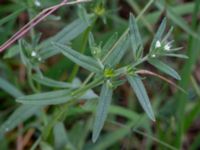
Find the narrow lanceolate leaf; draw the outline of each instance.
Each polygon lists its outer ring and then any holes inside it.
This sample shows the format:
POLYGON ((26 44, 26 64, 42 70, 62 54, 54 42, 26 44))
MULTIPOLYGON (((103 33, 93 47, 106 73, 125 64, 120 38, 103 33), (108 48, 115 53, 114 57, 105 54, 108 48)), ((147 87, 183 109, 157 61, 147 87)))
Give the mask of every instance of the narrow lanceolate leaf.
POLYGON ((118 36, 117 32, 116 34, 115 32, 107 41, 103 47, 102 48, 102 55, 103 53, 102 57, 104 57, 112 47, 114 44, 115 43, 116 43, 118 36))
POLYGON ((0 137, 4 136, 2 135, 9 131, 15 128, 16 126, 24 121, 30 117, 38 112, 41 107, 37 106, 27 105, 21 105, 21 106, 17 108, 14 112, 14 113, 11 114, 11 116, 9 116, 7 120, 0 126, 0 137))
POLYGON ((134 18, 133 14, 130 14, 129 25, 130 30, 130 34, 131 44, 135 60, 136 60, 141 56, 143 48, 143 44, 140 34, 136 21, 135 16, 134 18))
POLYGON ((155 117, 151 106, 150 101, 145 88, 139 76, 130 76, 128 75, 127 77, 128 81, 133 89, 139 101, 139 102, 144 110, 147 114, 151 120, 155 121, 155 117))
POLYGON ((18 97, 23 95, 24 94, 10 83, 4 79, 0 78, 0 89, 1 89, 8 93, 14 97, 18 97))
POLYGON ((96 60, 88 56, 82 55, 84 54, 79 53, 67 46, 59 44, 54 43, 54 46, 64 54, 62 55, 64 55, 68 58, 75 63, 79 65, 87 70, 91 71, 92 72, 99 73, 101 71, 101 67, 100 66, 96 60))
POLYGON ((165 56, 171 57, 175 57, 179 58, 188 59, 189 57, 185 55, 181 54, 165 54, 165 56))
MULTIPOLYGON (((21 123, 33 115, 38 112, 38 110, 42 107, 38 106, 22 105, 18 107, 7 119, 0 127, 0 140, 4 134, 9 131, 15 128, 19 124, 21 123)), ((22 95, 24 94, 15 87, 7 81, 3 79, 0 78, 0 88, 11 95, 16 98, 20 96, 24 96, 22 95)))
POLYGON ((78 14, 82 21, 83 20, 86 24, 87 22, 88 27, 90 24, 90 19, 88 14, 87 13, 86 9, 81 5, 79 5, 78 14))
POLYGON ((97 108, 97 110, 94 124, 93 128, 92 141, 95 142, 97 141, 95 140, 97 140, 102 129, 107 116, 108 110, 111 103, 112 95, 113 92, 111 88, 109 87, 108 82, 107 82, 103 84, 100 95, 99 102, 97 108))
POLYGON ((92 48, 96 47, 96 45, 93 34, 90 32, 89 35, 89 45, 90 49, 94 49, 92 48))
POLYGON ((152 59, 148 61, 148 62, 159 70, 165 73, 178 80, 181 80, 181 78, 177 72, 172 68, 164 63, 160 61, 155 59, 152 59))
POLYGON ((56 91, 50 92, 35 94, 26 96, 18 97, 16 101, 24 104, 41 105, 53 105, 65 103, 73 99, 92 99, 97 98, 97 95, 93 92, 89 90, 90 91, 88 91, 80 97, 78 97, 72 96, 72 90, 60 90, 56 91))
POLYGON ((68 142, 68 139, 66 130, 64 125, 63 122, 58 122, 54 127, 54 141, 55 149, 57 150, 66 149, 64 148, 68 142))
MULTIPOLYGON (((59 53, 57 50, 55 50, 51 43, 53 42, 56 43, 65 44, 63 43, 68 43, 72 40, 74 39, 84 31, 86 30, 88 26, 87 23, 86 23, 80 19, 77 19, 71 23, 61 30, 59 33, 52 37, 46 40, 39 45, 39 49, 41 49, 40 53, 39 54, 42 58, 43 60, 50 57, 55 55, 59 53)), ((94 19, 95 18, 90 15, 89 17, 91 22, 94 19)))
POLYGON ((74 85, 69 83, 58 81, 56 81, 46 77, 38 75, 33 75, 35 76, 32 76, 34 80, 43 85, 50 87, 54 87, 55 89, 55 87, 60 88, 74 88, 74 85))
POLYGON ((128 49, 129 43, 130 42, 126 36, 123 40, 122 39, 115 48, 111 48, 110 52, 109 50, 105 57, 104 64, 113 67, 118 64, 124 55, 127 49, 128 49))
POLYGON ((161 41, 162 39, 162 37, 165 31, 166 27, 166 18, 164 18, 161 23, 157 31, 151 44, 150 51, 152 51, 155 47, 155 45, 157 41, 161 41))

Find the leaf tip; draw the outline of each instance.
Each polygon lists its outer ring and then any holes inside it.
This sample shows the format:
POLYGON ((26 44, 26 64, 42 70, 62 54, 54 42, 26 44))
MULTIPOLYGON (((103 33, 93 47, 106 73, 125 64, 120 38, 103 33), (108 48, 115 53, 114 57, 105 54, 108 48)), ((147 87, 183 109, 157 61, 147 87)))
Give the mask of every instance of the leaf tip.
POLYGON ((92 142, 95 143, 96 143, 97 139, 98 139, 98 135, 92 134, 92 142))

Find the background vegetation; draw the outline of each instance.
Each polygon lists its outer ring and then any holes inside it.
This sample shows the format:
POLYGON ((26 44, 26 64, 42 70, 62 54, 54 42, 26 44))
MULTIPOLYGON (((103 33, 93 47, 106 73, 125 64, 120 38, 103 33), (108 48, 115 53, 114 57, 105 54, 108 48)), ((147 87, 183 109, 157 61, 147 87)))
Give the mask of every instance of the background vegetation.
MULTIPOLYGON (((79 3, 68 6, 61 7, 35 27, 24 37, 19 40, 1 53, 0 68, 0 99, 1 103, 0 110, 0 149, 5 150, 15 149, 19 150, 32 149, 50 150, 55 149, 78 150, 87 149, 92 150, 97 149, 101 150, 106 149, 162 149, 185 149, 196 150, 200 148, 200 89, 199 85, 200 81, 199 61, 200 47, 199 43, 200 37, 200 27, 199 22, 200 0, 195 0, 95 0, 82 4, 79 3), (105 47, 106 41, 115 43, 115 38, 118 40, 129 25, 129 16, 131 12, 135 16, 139 18, 137 23, 142 36, 142 41, 144 44, 144 54, 148 53, 153 38, 164 17, 167 17, 167 30, 172 26, 175 28, 169 38, 174 39, 173 47, 184 47, 180 52, 186 54, 189 58, 185 60, 177 58, 162 58, 180 74, 182 80, 176 81, 167 76, 171 80, 186 91, 186 93, 173 86, 168 84, 157 78, 144 75, 144 84, 151 101, 156 120, 155 122, 149 119, 139 104, 135 95, 130 86, 127 82, 121 86, 117 87, 114 92, 108 116, 106 120, 102 131, 97 141, 94 144, 91 139, 92 135, 92 129, 97 101, 96 99, 100 92, 100 87, 90 89, 83 99, 88 99, 74 102, 70 101, 63 104, 43 106, 45 105, 35 105, 35 103, 44 103, 40 101, 41 95, 33 105, 23 105, 18 102, 23 102, 23 96, 32 94, 59 90, 57 89, 75 88, 79 87, 85 80, 89 74, 87 65, 80 67, 68 59, 52 46, 52 42, 62 44, 66 44, 83 54, 91 56, 90 32, 93 33, 94 39, 97 44, 105 47), (42 73, 46 78, 40 79, 35 73, 39 74, 42 73), (35 50, 37 57, 32 56, 35 50), (95 16, 95 19, 91 19, 90 15, 95 16), (117 32, 118 36, 114 36, 117 32)), ((58 0, 0 0, 0 44, 4 43, 15 33, 29 21, 44 9, 62 2, 58 0)), ((58 95, 48 93, 43 97, 47 96, 50 104, 57 104, 59 100, 67 100, 59 99, 58 95)), ((119 65, 126 64, 132 58, 132 51, 127 51, 119 65)), ((140 67, 162 74, 148 63, 144 62, 140 67)), ((64 91, 67 97, 67 91, 64 91)))

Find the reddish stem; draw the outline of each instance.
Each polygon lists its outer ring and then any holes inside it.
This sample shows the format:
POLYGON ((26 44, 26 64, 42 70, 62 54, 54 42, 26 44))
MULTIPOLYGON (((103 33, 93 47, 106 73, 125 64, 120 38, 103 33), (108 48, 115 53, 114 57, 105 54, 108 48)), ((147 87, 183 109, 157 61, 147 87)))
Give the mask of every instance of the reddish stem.
POLYGON ((44 19, 55 11, 62 6, 66 5, 68 1, 69 0, 64 0, 59 4, 54 6, 46 9, 44 10, 40 13, 33 19, 24 26, 17 32, 7 41, 2 45, 0 47, 0 52, 2 52, 23 36, 28 32, 35 26, 39 23, 44 19))

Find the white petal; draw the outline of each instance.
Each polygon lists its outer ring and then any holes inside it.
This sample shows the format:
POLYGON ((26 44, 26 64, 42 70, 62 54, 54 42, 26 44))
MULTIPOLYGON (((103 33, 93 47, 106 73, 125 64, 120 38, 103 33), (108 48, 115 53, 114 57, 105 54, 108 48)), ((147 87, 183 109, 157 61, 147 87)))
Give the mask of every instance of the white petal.
POLYGON ((34 51, 32 51, 31 56, 34 57, 38 54, 34 51))
POLYGON ((169 44, 166 44, 164 47, 165 50, 168 51, 169 51, 171 47, 170 46, 169 44))
POLYGON ((151 57, 155 58, 157 56, 154 54, 152 54, 151 57))
POLYGON ((157 41, 156 42, 155 48, 160 48, 161 46, 161 42, 159 40, 157 41))
POLYGON ((35 0, 35 4, 38 8, 39 6, 40 8, 41 4, 39 0, 35 0))

